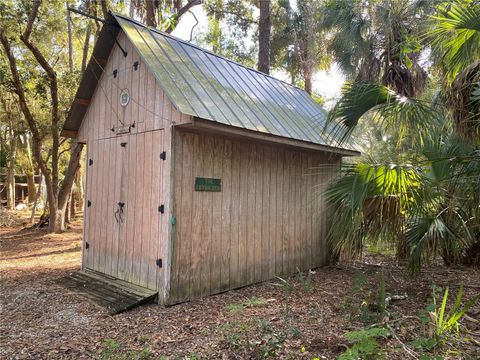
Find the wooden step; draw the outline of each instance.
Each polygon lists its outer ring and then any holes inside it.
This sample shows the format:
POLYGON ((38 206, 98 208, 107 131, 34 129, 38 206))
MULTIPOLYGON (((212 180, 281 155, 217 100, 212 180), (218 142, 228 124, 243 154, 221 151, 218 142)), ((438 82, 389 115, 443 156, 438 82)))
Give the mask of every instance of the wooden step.
POLYGON ((56 283, 66 288, 107 309, 110 314, 117 314, 131 309, 144 304, 152 302, 156 299, 158 292, 153 290, 149 289, 114 278, 107 275, 89 270, 82 270, 67 275, 56 280, 56 283))

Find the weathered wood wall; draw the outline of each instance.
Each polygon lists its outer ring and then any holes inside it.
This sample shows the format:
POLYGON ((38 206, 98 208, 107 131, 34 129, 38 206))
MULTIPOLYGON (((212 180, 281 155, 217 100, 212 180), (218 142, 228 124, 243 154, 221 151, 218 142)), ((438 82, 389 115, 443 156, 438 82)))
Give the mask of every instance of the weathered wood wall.
POLYGON ((124 33, 118 35, 118 41, 128 54, 125 58, 118 46, 114 46, 76 139, 87 144, 87 183, 86 200, 90 200, 92 205, 85 209, 83 268, 88 268, 160 291, 159 299, 161 303, 169 285, 169 251, 171 204, 171 160, 172 150, 171 127, 175 124, 191 122, 191 118, 178 112, 163 91, 124 33), (114 214, 120 201, 125 203, 124 223, 117 223, 114 214), (120 105, 120 91, 125 88, 129 90, 130 102, 125 108, 120 105), (129 134, 119 135, 110 129, 135 124, 129 134), (155 265, 158 258, 162 259, 163 265, 161 269, 155 265), (166 151, 166 161, 160 160, 159 154, 166 151), (164 214, 159 214, 158 207, 163 204, 165 209, 164 214), (137 60, 139 64, 137 71, 133 65, 137 60), (89 250, 85 249, 85 242, 89 242, 89 250), (94 165, 88 166, 90 158, 94 165), (117 76, 112 75, 116 68, 117 76), (120 143, 127 143, 124 148, 120 143))
POLYGON ((174 303, 269 279, 274 276, 311 268, 324 264, 327 256, 325 203, 320 194, 327 180, 335 173, 325 169, 312 170, 316 165, 340 162, 340 157, 321 153, 177 130, 172 142, 172 127, 179 124, 192 123, 192 119, 176 110, 125 35, 121 32, 117 39, 128 54, 125 58, 118 46, 114 46, 77 137, 79 141, 87 144, 87 198, 93 205, 85 211, 84 242, 90 243, 90 250, 84 250, 83 266, 160 291, 159 302, 174 303), (222 191, 218 193, 193 191, 195 176, 222 178, 222 191), (113 215, 119 201, 125 202, 124 222, 118 224, 113 215), (122 108, 119 99, 121 90, 127 88, 130 93, 130 103, 122 108), (115 129, 134 124, 129 134, 117 135, 115 129), (159 154, 166 150, 167 160, 159 162, 159 154), (162 257, 163 266, 160 270, 153 262, 162 257), (158 207, 162 203, 166 209, 163 215, 158 215, 158 207), (139 65, 136 71, 133 64, 137 61, 139 65), (88 166, 90 158, 94 165, 88 166))
POLYGON ((120 32, 117 40, 126 51, 128 55, 125 57, 117 45, 114 45, 108 61, 105 67, 77 136, 78 141, 87 142, 96 139, 102 139, 118 136, 111 128, 117 129, 122 126, 135 124, 130 133, 136 133, 166 128, 174 124, 191 123, 191 117, 180 113, 174 107, 127 37, 124 32, 120 32), (120 94, 123 89, 128 89, 130 93, 130 102, 125 108, 120 105, 120 94), (137 60, 139 65, 136 71, 134 68, 134 64, 137 60), (117 75, 112 74, 117 69, 117 75))
POLYGON ((340 163, 338 156, 258 143, 223 137, 177 130, 174 136, 174 213, 176 224, 173 233, 173 258, 169 297, 167 302, 172 304, 208 294, 212 294, 269 279, 276 275, 288 274, 322 265, 327 262, 326 230, 326 205, 321 193, 327 182, 336 172, 330 168, 314 168, 319 165, 340 163), (195 177, 222 178, 222 192, 194 192, 195 177))

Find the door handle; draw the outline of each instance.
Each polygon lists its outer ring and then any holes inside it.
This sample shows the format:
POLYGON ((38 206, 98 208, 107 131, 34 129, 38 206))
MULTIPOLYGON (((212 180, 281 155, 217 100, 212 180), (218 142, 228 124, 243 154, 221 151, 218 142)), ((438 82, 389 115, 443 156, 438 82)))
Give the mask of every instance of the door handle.
POLYGON ((118 215, 120 223, 123 223, 124 221, 123 215, 124 211, 123 212, 125 204, 124 202, 119 202, 118 204, 119 208, 118 211, 119 211, 118 215))
POLYGON ((114 216, 117 223, 123 223, 124 221, 123 215, 123 211, 125 204, 124 202, 118 202, 117 204, 118 208, 117 209, 114 213, 114 216))

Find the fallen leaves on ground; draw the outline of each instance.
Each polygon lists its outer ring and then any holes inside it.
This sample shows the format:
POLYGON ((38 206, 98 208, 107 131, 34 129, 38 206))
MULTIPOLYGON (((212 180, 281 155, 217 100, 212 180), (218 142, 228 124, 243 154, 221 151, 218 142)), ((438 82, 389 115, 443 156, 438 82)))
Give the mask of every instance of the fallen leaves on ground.
MULTIPOLYGON (((307 277, 295 275, 283 278, 294 288, 288 298, 288 312, 286 306, 286 294, 281 281, 275 280, 169 307, 152 304, 112 317, 103 309, 55 284, 53 280, 79 268, 81 256, 81 221, 77 220, 64 234, 48 234, 43 230, 0 228, 1 248, 0 270, 1 282, 0 359, 97 359, 108 339, 133 352, 147 349, 153 359, 165 357, 175 359, 205 358, 232 359, 263 358, 335 359, 348 345, 344 335, 348 331, 361 329, 364 325, 360 320, 349 318, 350 307, 358 306, 362 295, 351 296, 360 272, 364 275, 371 289, 375 289, 379 270, 385 273, 387 292, 408 295, 405 300, 394 301, 389 308, 391 319, 418 314, 430 301, 432 284, 455 287, 462 283, 466 284, 464 299, 468 299, 480 291, 480 271, 472 269, 449 269, 442 267, 426 268, 416 280, 408 278, 401 267, 390 261, 374 265, 370 264, 378 258, 354 265, 317 269, 311 276, 311 284, 305 282, 307 277)), ((480 354, 474 342, 480 340, 480 326, 473 321, 468 328, 474 341, 465 345, 461 353, 452 353, 451 358, 466 358, 480 354)), ((396 333, 407 345, 419 330, 419 324, 413 320, 394 323, 396 333)), ((387 359, 406 359, 401 344, 393 337, 381 343, 387 359)), ((480 312, 478 305, 473 311, 477 319, 480 312)))

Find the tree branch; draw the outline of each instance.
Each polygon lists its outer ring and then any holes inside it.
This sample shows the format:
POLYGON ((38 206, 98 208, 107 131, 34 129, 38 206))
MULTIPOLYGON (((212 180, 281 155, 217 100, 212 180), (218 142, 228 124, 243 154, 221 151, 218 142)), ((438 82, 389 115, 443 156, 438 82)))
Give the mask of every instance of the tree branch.
MULTIPOLYGON (((178 10, 177 14, 177 18, 179 19, 187 12, 193 7, 199 5, 203 3, 203 0, 189 0, 185 5, 178 10)), ((173 31, 174 27, 171 25, 166 29, 163 31, 166 33, 170 33, 173 31)))
POLYGON ((41 0, 36 0, 33 4, 32 10, 28 18, 27 26, 24 32, 20 37, 22 41, 34 56, 37 61, 46 73, 50 81, 50 85, 49 85, 52 104, 51 115, 52 154, 52 178, 53 194, 58 194, 58 160, 59 138, 58 124, 59 122, 59 111, 58 86, 56 73, 53 68, 35 44, 33 44, 30 38, 32 31, 33 25, 37 17, 39 8, 42 2, 41 0))
POLYGON ((51 184, 51 173, 41 155, 41 137, 32 114, 27 104, 24 89, 21 83, 17 67, 16 60, 11 49, 11 46, 3 30, 0 30, 0 40, 9 63, 10 70, 12 75, 14 88, 19 100, 20 107, 32 134, 32 146, 33 154, 42 172, 45 176, 45 181, 48 189, 51 184))

